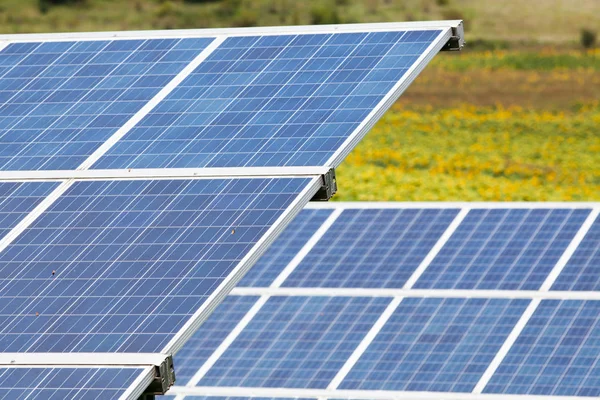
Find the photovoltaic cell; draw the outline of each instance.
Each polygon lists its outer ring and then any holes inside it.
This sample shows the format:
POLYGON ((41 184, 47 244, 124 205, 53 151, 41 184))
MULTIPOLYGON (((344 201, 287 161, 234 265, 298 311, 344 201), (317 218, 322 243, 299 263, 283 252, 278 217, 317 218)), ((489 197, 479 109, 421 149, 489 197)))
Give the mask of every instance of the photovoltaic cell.
POLYGON ((119 398, 144 370, 143 368, 74 368, 56 367, 54 368, 0 368, 0 399, 12 400, 17 399, 61 400, 66 399, 82 399, 111 400, 119 398))
POLYGON ((46 170, 75 169, 153 97, 211 42, 212 38, 192 39, 170 39, 71 41, 8 44, 0 53, 0 170, 46 170))
POLYGON ((344 211, 316 245, 282 285, 288 287, 352 287, 401 288, 413 273, 458 213, 456 209, 349 209, 344 211))
POLYGON ((0 254, 0 347, 6 352, 159 352, 237 265, 311 180, 307 178, 266 178, 260 179, 134 180, 124 181, 78 181, 0 254))
POLYGON ((232 386, 306 388, 325 388, 369 330, 391 299, 377 298, 308 297, 272 297, 268 301, 198 384, 200 386, 232 386))
POLYGON ((60 184, 53 182, 0 182, 0 240, 13 228, 27 216, 41 201, 50 194, 52 190, 60 184))
POLYGON ((340 385, 340 389, 386 390, 471 392, 527 306, 529 300, 477 299, 405 298, 340 385))
POLYGON ((298 166, 324 165, 375 107, 442 32, 438 30, 415 31, 231 37, 227 39, 134 128, 96 163, 93 168, 168 168, 201 167, 298 166))
POLYGON ((597 362, 600 358, 600 301, 557 300, 543 300, 485 388, 483 393, 521 394, 567 396, 600 396, 600 366, 597 362))
POLYGON ((247 287, 266 287, 270 285, 308 241, 333 211, 329 209, 316 210, 312 209, 305 209, 299 213, 283 232, 269 248, 268 250, 250 270, 239 283, 238 286, 247 287))
POLYGON ((538 290, 575 235, 590 211, 585 209, 472 209, 458 228, 415 284, 414 288, 538 290))
POLYGON ((198 331, 185 344, 181 350, 177 352, 175 361, 176 365, 176 374, 177 380, 185 385, 205 362, 242 319, 258 299, 258 297, 248 296, 228 296, 216 309, 202 325, 198 331))
POLYGON ((597 218, 586 235, 577 248, 575 252, 569 260, 552 287, 553 290, 576 290, 595 291, 600 290, 600 219, 597 218))

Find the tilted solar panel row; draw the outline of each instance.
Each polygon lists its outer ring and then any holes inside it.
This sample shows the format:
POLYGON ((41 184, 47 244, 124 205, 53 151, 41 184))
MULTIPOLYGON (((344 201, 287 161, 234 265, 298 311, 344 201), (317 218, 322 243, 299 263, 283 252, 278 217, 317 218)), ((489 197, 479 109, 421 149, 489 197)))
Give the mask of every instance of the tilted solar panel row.
POLYGON ((564 292, 560 282, 573 282, 573 276, 594 276, 600 253, 600 241, 597 236, 600 207, 596 204, 469 204, 389 205, 341 203, 337 205, 312 205, 301 212, 176 357, 180 379, 187 387, 175 387, 170 393, 190 396, 199 393, 244 398, 250 394, 282 399, 291 395, 325 398, 410 398, 410 392, 461 394, 504 394, 568 396, 600 396, 600 381, 596 370, 600 357, 600 319, 596 310, 600 305, 600 292, 573 290, 564 292), (448 273, 456 281, 455 286, 430 285, 429 268, 436 268, 436 277, 453 270, 457 252, 463 256, 462 274, 448 273), (485 276, 495 276, 496 285, 466 285, 461 282, 492 282, 485 276), (512 280, 520 285, 504 287, 512 280))
POLYGON ((402 81, 410 84, 418 65, 427 61, 450 37, 450 29, 432 29, 377 31, 357 28, 349 32, 327 33, 298 32, 289 34, 249 36, 43 42, 28 41, 7 44, 0 54, 0 170, 48 170, 75 169, 116 134, 120 139, 94 164, 93 168, 175 168, 337 165, 348 151, 348 139, 365 134, 358 129, 371 121, 387 99, 398 95, 402 81), (125 127, 133 117, 136 123, 125 127))
MULTIPOLYGON (((59 369, 89 370, 96 380, 121 370, 104 368, 106 354, 125 354, 136 366, 153 366, 160 394, 171 382, 170 355, 177 351, 305 203, 321 190, 327 199, 335 189, 332 169, 337 165, 428 62, 442 47, 462 48, 462 24, 458 21, 428 23, 201 31, 1 36, 0 43, 0 217, 5 223, 0 231, 0 366, 31 368, 49 379, 59 369), (44 369, 23 359, 23 354, 51 359, 44 369), (159 363, 144 361, 147 353, 163 355, 159 363), (64 365, 62 354, 75 353, 74 364, 64 365)), ((134 399, 149 384, 138 377, 121 396, 134 399)), ((48 379, 42 378, 39 389, 18 387, 37 397, 48 379)), ((90 397, 82 391, 67 394, 72 397, 90 397)), ((66 395, 45 391, 43 396, 66 395)))

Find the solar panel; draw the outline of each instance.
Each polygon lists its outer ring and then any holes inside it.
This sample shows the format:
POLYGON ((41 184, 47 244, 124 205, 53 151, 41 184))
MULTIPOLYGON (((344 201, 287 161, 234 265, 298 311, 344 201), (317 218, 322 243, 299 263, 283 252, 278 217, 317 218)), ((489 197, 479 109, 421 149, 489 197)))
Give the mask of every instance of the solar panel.
MULTIPOLYGON (((186 378, 169 392, 179 400, 201 395, 242 399, 254 397, 279 398, 387 399, 412 398, 416 393, 424 398, 484 398, 488 394, 599 396, 596 366, 600 359, 597 336, 599 292, 549 291, 577 257, 589 257, 596 245, 595 232, 600 206, 594 203, 537 204, 433 203, 427 204, 361 203, 311 204, 299 215, 298 223, 273 244, 274 255, 264 254, 268 260, 296 239, 304 245, 291 245, 288 265, 270 265, 269 274, 276 279, 265 280, 262 288, 255 283, 236 287, 227 298, 228 308, 212 315, 182 350, 186 372, 186 378), (514 228, 508 234, 497 236, 494 250, 514 245, 510 237, 529 237, 529 244, 516 248, 513 258, 532 250, 537 257, 520 257, 521 268, 532 270, 550 243, 561 243, 560 252, 551 256, 552 263, 540 282, 535 274, 524 275, 523 282, 536 282, 534 291, 523 286, 511 288, 423 288, 418 285, 450 245, 474 244, 474 235, 465 235, 468 229, 476 229, 482 246, 490 246, 490 238, 482 233, 502 229, 504 223, 514 228), (371 285, 370 277, 381 259, 396 260, 388 265, 391 277, 408 267, 411 272, 395 286, 371 285), (343 311, 350 301, 379 306, 365 321, 359 311, 341 318, 321 312, 326 304, 340 304, 343 311), (364 273, 363 284, 331 286, 330 270, 364 273), (290 286, 299 269, 320 266, 327 272, 290 286), (423 246, 418 235, 431 230, 440 223, 434 242, 423 246), (305 224, 319 209, 329 212, 320 226, 305 224), (404 240, 421 251, 399 245, 404 240), (322 261, 338 259, 334 268, 322 261), (409 254, 419 254, 419 260, 411 260, 409 254), (338 246, 347 249, 330 255, 338 246), (361 250, 352 255, 353 245, 361 250), (322 339, 330 334, 334 341, 322 339), (331 328, 341 322, 343 328, 331 328), (313 352, 322 345, 325 350, 313 352)), ((480 272, 476 263, 465 264, 464 273, 480 272)))
MULTIPOLYGON (((456 21, 425 23, 198 31, 84 33, 49 35, 0 35, 0 216, 6 220, 0 232, 0 366, 31 368, 21 356, 49 358, 47 368, 55 368, 61 361, 60 353, 80 353, 65 368, 84 368, 87 360, 96 360, 95 369, 106 365, 105 355, 113 354, 156 372, 150 390, 162 393, 172 382, 170 358, 200 325, 299 210, 313 197, 326 200, 336 191, 333 170, 441 48, 462 48, 462 22, 456 21), (8 359, 9 353, 18 355, 16 365, 8 359), (146 359, 147 352, 162 359, 146 359)), ((306 252, 316 241, 315 237, 338 214, 319 211, 299 225, 306 233, 285 243, 306 252)), ((283 278, 276 269, 291 262, 286 254, 280 253, 267 260, 247 282, 277 286, 283 278)), ((136 384, 127 396, 140 396, 142 387, 136 384)), ((385 306, 386 300, 374 299, 366 302, 385 306)))
POLYGON ((75 169, 147 103, 213 40, 206 38, 181 38, 174 39, 102 40, 10 43, 0 53, 0 63, 4 68, 0 75, 0 170, 48 170, 75 169))
POLYGON ((429 47, 441 42, 442 30, 411 31, 238 37, 228 38, 167 97, 101 159, 93 168, 241 167, 246 166, 300 166, 327 165, 329 160, 361 123, 429 47))
POLYGON ((318 244, 303 260, 284 283, 285 287, 402 287, 459 212, 455 209, 428 209, 424 210, 412 209, 366 209, 364 210, 345 210, 323 237, 318 244))
POLYGON ((135 381, 141 375, 149 373, 149 368, 121 368, 117 367, 89 368, 57 367, 49 368, 40 367, 32 368, 24 367, 0 368, 0 399, 53 399, 57 400, 68 399, 111 399, 126 398, 127 390, 135 381))
POLYGON ((486 388, 484 393, 529 394, 568 396, 600 396, 600 367, 598 363, 600 356, 600 301, 573 301, 544 300, 539 306, 506 357, 500 365, 486 388))
POLYGON ((463 223, 437 256, 416 284, 415 288, 500 289, 515 289, 534 290, 538 289, 569 244, 589 213, 586 209, 482 209, 470 211, 463 223))
POLYGON ((81 181, 75 183, 27 229, 0 254, 0 273, 4 277, 0 289, 0 347, 6 352, 168 352, 174 348, 170 343, 185 324, 221 286, 244 258, 311 181, 307 178, 273 178, 269 179, 229 179, 81 181))

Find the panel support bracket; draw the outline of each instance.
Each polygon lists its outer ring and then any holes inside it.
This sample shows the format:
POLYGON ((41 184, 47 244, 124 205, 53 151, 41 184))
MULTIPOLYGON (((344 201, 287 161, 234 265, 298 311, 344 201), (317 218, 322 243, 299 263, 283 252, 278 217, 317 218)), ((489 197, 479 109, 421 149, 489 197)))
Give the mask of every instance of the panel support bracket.
POLYGON ((464 37, 464 26, 462 20, 457 25, 451 28, 452 32, 452 36, 450 37, 448 41, 440 51, 459 51, 463 48, 465 44, 464 37))
POLYGON ((155 365, 154 368, 155 373, 153 381, 147 388, 140 398, 140 400, 153 400, 156 395, 164 395, 175 382, 175 373, 173 363, 173 359, 170 354, 160 365, 155 365))
POLYGON ((335 173, 335 169, 331 167, 326 173, 321 176, 322 182, 322 186, 313 197, 310 201, 328 201, 337 191, 337 185, 335 173))

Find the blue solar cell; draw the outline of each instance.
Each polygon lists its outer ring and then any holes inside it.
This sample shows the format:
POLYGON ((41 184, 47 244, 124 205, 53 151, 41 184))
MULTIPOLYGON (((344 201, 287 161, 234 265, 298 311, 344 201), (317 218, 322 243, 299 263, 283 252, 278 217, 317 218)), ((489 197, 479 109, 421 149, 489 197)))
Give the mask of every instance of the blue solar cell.
POLYGON ((206 361, 228 335, 242 319, 258 299, 257 297, 247 296, 228 296, 216 309, 202 325, 198 331, 187 341, 181 350, 177 352, 175 360, 177 380, 185 385, 206 361))
POLYGON ((323 165, 394 86, 440 34, 440 30, 426 31, 317 34, 241 37, 230 37, 221 45, 161 103, 95 164, 94 168, 233 167, 252 166, 300 166, 323 165))
POLYGON ((213 40, 209 38, 201 39, 162 39, 62 42, 20 43, 10 44, 0 52, 0 65, 7 67, 0 72, 0 170, 44 170, 75 169, 105 141, 139 110, 213 40))
POLYGON ((110 400, 119 398, 144 370, 143 368, 60 368, 0 368, 0 399, 37 399, 42 400, 85 399, 110 400))
POLYGON ((520 394, 565 396, 600 396, 600 366, 597 362, 600 358, 600 301, 555 300, 542 301, 484 390, 485 393, 520 394))
POLYGON ((198 384, 200 386, 229 386, 315 388, 325 388, 357 346, 391 300, 383 298, 303 297, 276 297, 270 299, 198 384))
POLYGON ((560 274, 552 287, 552 290, 578 290, 595 291, 600 290, 600 218, 597 218, 586 235, 577 248, 560 274))
POLYGON ((250 287, 266 287, 270 285, 285 268, 329 216, 333 210, 325 209, 320 210, 312 209, 305 209, 299 213, 270 247, 267 251, 244 277, 237 286, 250 287))
POLYGON ((283 285, 289 287, 376 287, 399 288, 403 286, 440 237, 459 211, 454 209, 351 209, 344 211, 319 242, 286 280, 283 285))
POLYGON ((477 209, 470 211, 462 223, 416 283, 414 288, 461 289, 480 289, 535 290, 539 288, 577 232, 590 211, 586 209, 477 209))
POLYGON ((340 385, 341 389, 471 392, 527 306, 529 300, 479 299, 450 299, 428 298, 423 299, 407 298, 400 305, 340 385))
POLYGON ((7 352, 57 352, 61 351, 96 352, 159 352, 264 234, 311 180, 307 178, 272 178, 264 179, 139 180, 123 181, 78 181, 0 254, 0 348, 7 352))
POLYGON ((0 182, 0 240, 46 197, 50 194, 52 190, 59 185, 55 182, 0 182))

